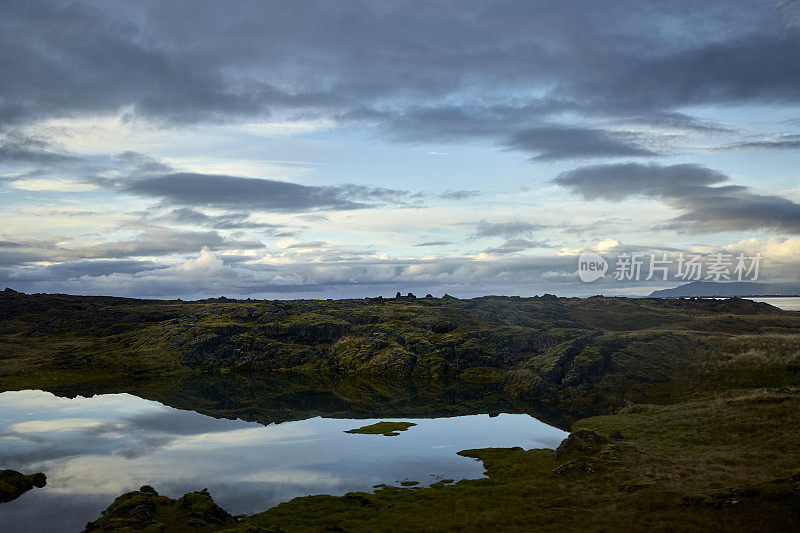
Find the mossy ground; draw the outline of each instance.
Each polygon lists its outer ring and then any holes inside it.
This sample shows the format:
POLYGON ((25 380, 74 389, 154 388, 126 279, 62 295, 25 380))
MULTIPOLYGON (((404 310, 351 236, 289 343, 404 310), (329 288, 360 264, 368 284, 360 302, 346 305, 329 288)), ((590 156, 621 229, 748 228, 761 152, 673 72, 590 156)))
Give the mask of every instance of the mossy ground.
MULTIPOLYGON (((204 381, 208 370, 290 370, 329 379, 323 404, 372 417, 407 416, 411 398, 425 397, 425 411, 440 415, 491 411, 504 396, 544 411, 559 413, 561 427, 570 427, 577 436, 556 457, 552 450, 484 449, 459 452, 482 461, 489 477, 427 487, 380 487, 375 492, 298 498, 258 514, 222 523, 192 522, 207 531, 791 531, 800 529, 800 315, 744 300, 627 300, 621 298, 558 299, 490 297, 463 301, 454 298, 301 302, 140 302, 120 299, 6 295, 0 308, 0 390, 46 386, 100 391, 109 386, 201 411, 270 421, 271 413, 297 417, 295 400, 314 398, 316 393, 300 380, 279 373, 274 381, 292 389, 292 395, 267 392, 270 386, 249 387, 234 380, 221 389, 204 381), (458 377, 486 392, 464 401, 463 384, 451 390, 445 378, 458 377), (154 385, 156 375, 170 383, 204 383, 189 392, 174 385, 154 385), (392 383, 413 379, 427 384, 409 391, 392 383), (366 387, 367 376, 385 377, 366 387), (375 404, 387 410, 374 416, 375 404)), ((159 498, 154 505, 165 532, 188 529, 186 507, 159 498)), ((117 531, 132 509, 118 505, 95 523, 95 531, 117 531)), ((146 531, 151 525, 126 523, 130 531, 146 531)))
POLYGON ((407 422, 395 422, 384 421, 368 425, 358 428, 345 431, 344 433, 392 436, 397 436, 402 432, 407 430, 411 427, 416 425, 415 423, 407 422))

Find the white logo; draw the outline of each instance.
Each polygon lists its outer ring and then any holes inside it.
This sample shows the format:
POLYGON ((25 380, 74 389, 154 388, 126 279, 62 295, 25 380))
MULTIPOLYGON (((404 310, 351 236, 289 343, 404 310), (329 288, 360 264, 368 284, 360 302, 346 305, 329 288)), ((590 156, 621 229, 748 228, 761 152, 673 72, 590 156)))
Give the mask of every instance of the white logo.
POLYGON ((593 252, 585 251, 580 254, 578 262, 578 274, 581 280, 581 281, 589 283, 603 277, 608 269, 608 263, 603 257, 593 252))

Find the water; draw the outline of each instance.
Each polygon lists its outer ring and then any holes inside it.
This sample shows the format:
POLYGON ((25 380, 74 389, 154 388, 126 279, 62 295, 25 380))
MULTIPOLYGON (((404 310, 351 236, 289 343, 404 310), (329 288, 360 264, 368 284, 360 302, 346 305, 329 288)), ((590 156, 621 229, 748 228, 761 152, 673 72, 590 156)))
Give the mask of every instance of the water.
POLYGON ((96 519, 115 497, 149 483, 160 493, 175 498, 187 492, 208 487, 216 502, 233 514, 258 512, 295 497, 314 494, 340 495, 353 490, 372 490, 372 485, 414 480, 424 485, 442 479, 482 478, 482 463, 456 454, 458 450, 487 447, 555 448, 568 434, 524 414, 476 415, 428 419, 390 418, 395 421, 410 421, 419 424, 396 436, 347 434, 343 431, 376 422, 381 419, 339 419, 319 417, 265 426, 253 422, 219 419, 178 409, 128 394, 109 394, 86 398, 65 399, 40 391, 17 391, 0 393, 0 466, 28 473, 43 471, 47 476, 47 487, 27 492, 15 501, 0 505, 0 521, 3 533, 80 531, 87 521, 96 519))
POLYGON ((764 302, 784 310, 800 311, 800 297, 757 297, 753 298, 746 298, 758 302, 764 302))

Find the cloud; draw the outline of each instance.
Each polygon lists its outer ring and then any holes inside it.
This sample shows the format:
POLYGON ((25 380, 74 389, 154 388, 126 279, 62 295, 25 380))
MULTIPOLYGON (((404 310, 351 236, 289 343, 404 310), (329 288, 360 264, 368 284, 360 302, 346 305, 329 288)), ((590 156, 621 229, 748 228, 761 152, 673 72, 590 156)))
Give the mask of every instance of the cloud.
MULTIPOLYGON (((16 279, 27 281, 58 280, 65 280, 82 276, 103 276, 115 273, 132 274, 146 270, 154 270, 163 266, 151 261, 141 260, 104 260, 88 260, 70 261, 42 266, 19 273, 16 279)), ((19 264, 26 261, 18 261, 12 264, 19 264)))
POLYGON ((477 197, 481 195, 481 191, 477 190, 449 190, 439 194, 439 198, 447 200, 460 200, 477 197))
MULTIPOLYGON (((52 273, 57 275, 59 268, 69 269, 86 268, 89 274, 105 267, 110 268, 115 272, 128 272, 127 263, 108 262, 104 263, 90 260, 122 259, 134 257, 155 257, 193 253, 204 247, 214 250, 261 250, 265 247, 260 241, 244 240, 223 236, 216 231, 181 230, 146 224, 135 224, 130 228, 138 231, 137 235, 129 239, 111 240, 97 244, 85 244, 65 242, 30 241, 0 241, 0 265, 15 266, 38 261, 63 262, 71 266, 60 267, 55 265, 46 268, 54 269, 52 273)), ((145 268, 150 263, 142 263, 145 268)))
POLYGON ((371 206, 375 202, 395 201, 407 194, 402 191, 356 185, 328 186, 308 186, 282 181, 221 175, 190 173, 176 173, 133 181, 124 188, 125 192, 142 196, 158 198, 185 205, 222 207, 226 208, 281 212, 300 212, 317 209, 357 209, 371 206))
POLYGON ((525 239, 509 239, 501 245, 484 250, 483 253, 500 255, 505 254, 510 254, 519 252, 533 248, 548 248, 553 247, 546 241, 533 241, 525 239))
POLYGON ((732 187, 703 188, 694 195, 678 199, 673 202, 673 206, 686 212, 672 220, 672 225, 703 231, 759 230, 779 231, 793 234, 800 234, 800 205, 790 200, 777 195, 760 195, 749 192, 746 187, 732 187))
POLYGON ((267 229, 273 232, 284 227, 280 225, 255 221, 250 218, 250 214, 245 212, 231 212, 218 215, 209 215, 195 209, 185 207, 174 209, 165 215, 155 217, 151 220, 156 221, 162 220, 174 222, 180 224, 199 225, 211 227, 217 229, 229 230, 234 229, 267 229))
POLYGON ((0 266, 14 266, 32 262, 48 260, 52 256, 55 246, 51 243, 37 241, 1 240, 0 245, 0 266))
POLYGON ((163 271, 162 274, 168 275, 171 270, 189 279, 200 279, 226 277, 234 276, 232 269, 226 267, 223 261, 215 256, 211 251, 208 246, 203 246, 200 253, 199 257, 188 259, 182 263, 163 271))
POLYGON ((794 264, 800 256, 800 237, 782 238, 771 237, 766 239, 761 239, 753 237, 726 246, 726 250, 732 253, 737 252, 745 253, 749 256, 755 256, 755 254, 760 253, 774 262, 785 262, 794 264))
POLYGON ((138 174, 149 174, 169 172, 173 170, 171 166, 157 159, 150 156, 132 151, 126 151, 116 155, 114 158, 115 161, 126 167, 131 168, 138 174))
POLYGON ((427 242, 423 242, 415 244, 415 246, 419 247, 440 246, 444 246, 448 245, 453 244, 452 242, 448 241, 425 241, 427 242))
POLYGON ((233 11, 216 3, 193 4, 191 22, 182 3, 147 3, 104 9, 84 2, 41 2, 4 2, 0 12, 0 61, 4 66, 4 83, 0 90, 0 122, 7 126, 56 117, 107 113, 168 124, 241 121, 276 117, 292 119, 329 118, 340 124, 378 124, 392 138, 410 140, 432 135, 441 140, 481 136, 537 153, 541 161, 570 157, 640 156, 651 152, 626 134, 597 129, 542 124, 564 112, 576 112, 586 117, 640 115, 646 120, 661 120, 685 105, 760 102, 797 103, 799 72, 795 65, 800 45, 796 26, 789 24, 776 31, 776 20, 787 19, 782 7, 764 2, 742 14, 721 1, 700 5, 688 1, 659 5, 642 10, 617 2, 575 2, 555 9, 544 3, 463 1, 456 10, 449 4, 420 6, 315 2, 306 6, 248 3, 233 11), (549 141, 548 127, 565 142, 563 149, 549 141))
POLYGON ((800 97, 796 87, 800 81, 800 68, 794 59, 800 54, 800 35, 795 32, 770 31, 766 28, 754 28, 748 32, 736 27, 740 33, 723 39, 697 42, 691 45, 665 49, 662 53, 632 55, 625 59, 613 76, 603 75, 597 69, 591 73, 592 79, 578 84, 574 91, 595 97, 592 104, 604 106, 607 110, 672 108, 693 105, 743 103, 796 103, 800 97))
POLYGON ((284 247, 287 249, 313 249, 326 248, 328 245, 328 243, 324 241, 311 241, 307 242, 298 242, 290 244, 284 247))
POLYGON ((79 3, 38 2, 33 6, 14 1, 5 3, 0 18, 0 62, 5 66, 3 87, 0 91, 0 121, 9 124, 51 116, 61 116, 75 112, 114 112, 127 108, 135 115, 171 122, 196 122, 200 120, 221 120, 228 116, 268 115, 272 104, 280 106, 301 105, 306 102, 322 105, 327 96, 296 91, 283 91, 265 82, 227 79, 212 59, 201 54, 191 57, 190 49, 176 50, 157 35, 142 35, 147 25, 139 26, 136 15, 124 9, 103 10, 79 3))
MULTIPOLYGON (((657 200, 676 213, 664 224, 654 226, 650 205, 611 223, 604 206, 567 201, 545 215, 546 225, 524 222, 526 204, 536 217, 553 190, 494 196, 479 225, 457 222, 472 219, 467 204, 489 186, 517 190, 523 172, 513 166, 528 156, 533 179, 567 169, 561 162, 583 158, 640 158, 695 151, 796 149, 799 136, 790 122, 786 134, 757 138, 743 123, 741 131, 715 119, 741 123, 743 115, 764 110, 763 123, 800 103, 800 28, 783 3, 760 2, 742 10, 736 2, 676 0, 646 6, 618 1, 533 2, 387 3, 377 2, 243 3, 235 9, 217 2, 117 2, 110 6, 88 1, 11 0, 0 3, 0 176, 3 205, 10 214, 0 258, 4 279, 19 279, 32 288, 171 295, 207 291, 297 293, 373 283, 379 287, 430 283, 429 287, 519 285, 510 278, 517 272, 533 283, 542 272, 565 272, 570 265, 514 262, 516 252, 544 242, 543 230, 569 237, 572 249, 610 234, 628 242, 638 229, 694 231, 754 230, 798 232, 796 202, 730 183, 725 174, 697 165, 622 164, 581 168, 558 175, 556 182, 582 199, 618 201, 635 196, 657 200), (397 178, 420 162, 387 171, 401 154, 376 157, 380 142, 416 143, 414 157, 434 161, 424 153, 451 153, 435 163, 449 168, 424 194, 378 183, 419 183, 427 174, 397 178), (477 238, 493 239, 477 246, 504 256, 475 261, 457 257, 440 259, 441 269, 424 261, 375 260, 376 249, 390 257, 407 253, 408 243, 424 247, 471 243, 477 238), (193 269, 218 273, 202 283, 166 265, 204 248, 209 251, 193 269), (278 162, 326 160, 305 175, 261 173, 278 162), (396 207, 424 207, 427 202, 438 205, 413 221, 396 207), (265 249, 261 239, 291 236, 288 248, 265 249), (42 227, 57 227, 63 235, 41 242, 42 227), (55 215, 72 201, 76 216, 55 215), (98 216, 78 215, 90 201, 98 216), (114 145, 105 153, 85 147, 114 145), (324 135, 307 127, 324 123, 324 135), (68 153, 48 135, 77 151, 68 153), (47 215, 30 214, 46 204, 47 215), (338 245, 302 247, 324 241, 338 245)), ((454 245, 447 253, 469 253, 454 245)))
POLYGON ((16 179, 9 182, 9 186, 16 189, 30 191, 48 191, 71 192, 80 192, 92 190, 98 188, 98 186, 90 183, 81 183, 69 180, 57 179, 16 179))
POLYGON ((33 420, 17 423, 10 426, 10 430, 16 433, 50 433, 70 431, 80 431, 82 430, 96 428, 102 425, 102 421, 93 419, 83 418, 62 418, 64 419, 42 420, 33 420))
POLYGON ((717 122, 695 118, 679 112, 663 111, 654 111, 644 115, 621 119, 619 123, 628 124, 641 125, 656 128, 688 132, 713 133, 734 133, 737 131, 729 127, 725 126, 717 122))
POLYGON ((795 150, 800 149, 800 135, 782 134, 756 141, 742 142, 716 148, 716 151, 741 150, 795 150))
POLYGON ((80 159, 72 155, 53 150, 51 144, 44 139, 27 135, 18 131, 12 131, 0 138, 0 163, 15 163, 43 165, 49 166, 74 162, 80 159))
POLYGON ((256 249, 263 248, 263 244, 258 241, 243 241, 224 237, 215 231, 187 231, 148 225, 138 225, 140 232, 138 236, 128 240, 112 241, 71 251, 82 258, 120 258, 142 256, 157 256, 189 253, 205 247, 216 250, 227 249, 256 249))
POLYGON ((490 285, 498 293, 519 294, 521 284, 534 294, 538 287, 541 293, 552 288, 552 280, 542 278, 545 272, 574 270, 574 257, 522 257, 510 255, 508 259, 443 258, 435 260, 349 259, 333 262, 261 262, 226 266, 210 251, 204 250, 198 257, 164 268, 146 269, 133 273, 116 273, 94 276, 86 275, 66 280, 11 278, 0 268, 0 283, 25 292, 52 292, 51 287, 56 286, 68 293, 170 298, 180 297, 185 299, 215 296, 268 297, 275 294, 284 297, 361 297, 382 294, 390 297, 399 289, 440 295, 446 292, 468 295, 484 295, 490 285))
POLYGON ((543 228, 543 226, 521 221, 514 221, 508 222, 492 223, 485 221, 480 221, 477 226, 474 237, 502 237, 507 239, 515 237, 529 235, 535 231, 543 228))
MULTIPOLYGON (((223 295, 244 298, 326 298, 341 297, 354 298, 379 295, 392 296, 396 291, 440 295, 446 292, 462 298, 488 294, 532 295, 556 291, 560 294, 581 295, 647 292, 653 289, 621 284, 586 285, 580 282, 575 274, 578 250, 545 255, 508 253, 485 253, 475 257, 404 260, 359 258, 332 262, 267 262, 268 256, 247 264, 220 265, 213 253, 203 252, 194 259, 164 268, 146 268, 138 272, 92 276, 86 275, 62 281, 54 278, 20 279, 9 277, 9 271, 0 268, 0 289, 4 285, 27 292, 54 292, 53 287, 65 293, 189 299, 223 295)), ((775 242, 763 248, 780 252, 777 263, 767 256, 762 266, 764 280, 780 276, 796 280, 797 258, 788 256, 797 246, 796 242, 775 242)), ((604 253, 639 252, 652 253, 662 249, 608 243, 594 243, 604 253)), ((749 251, 743 244, 736 248, 749 251)))
POLYGON ((586 166, 559 174, 552 182, 567 188, 588 200, 603 199, 618 201, 637 194, 650 196, 677 195, 688 188, 695 186, 707 186, 725 181, 729 178, 722 173, 696 164, 684 164, 665 166, 653 164, 623 163, 619 164, 586 166))
POLYGON ((507 143, 510 148, 536 153, 533 159, 539 161, 550 161, 562 159, 633 156, 646 157, 658 155, 657 153, 641 147, 634 141, 635 136, 629 132, 615 132, 598 129, 558 126, 547 126, 525 129, 515 133, 507 143))
POLYGON ((667 227, 690 229, 697 231, 714 232, 741 230, 776 230, 795 234, 800 232, 800 204, 776 195, 764 195, 753 193, 748 187, 732 185, 712 186, 729 180, 725 174, 699 165, 688 164, 665 166, 650 164, 625 163, 625 164, 585 166, 561 174, 552 181, 589 200, 604 199, 614 201, 620 201, 631 196, 640 195, 661 200, 682 213, 668 222, 667 227))
POLYGON ((420 106, 410 105, 393 112, 385 114, 379 118, 384 124, 385 134, 396 140, 406 142, 418 142, 422 140, 457 141, 484 138, 503 137, 514 131, 537 122, 555 112, 563 110, 563 106, 546 98, 542 101, 519 104, 500 103, 490 104, 463 103, 458 105, 443 103, 438 103, 420 106))

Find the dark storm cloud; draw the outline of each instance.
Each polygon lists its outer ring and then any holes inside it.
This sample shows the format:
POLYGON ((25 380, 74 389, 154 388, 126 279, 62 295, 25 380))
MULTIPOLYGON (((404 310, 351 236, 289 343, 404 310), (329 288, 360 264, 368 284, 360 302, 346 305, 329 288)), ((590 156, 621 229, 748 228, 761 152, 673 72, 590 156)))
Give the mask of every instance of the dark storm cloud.
POLYGON ((800 54, 800 36, 796 30, 770 33, 774 28, 754 28, 752 32, 740 28, 746 35, 684 47, 656 55, 646 54, 628 57, 612 76, 599 76, 600 72, 593 72, 595 79, 578 84, 573 89, 576 94, 592 95, 594 103, 610 111, 629 109, 666 109, 682 106, 706 104, 757 103, 797 103, 800 99, 800 64, 796 59, 800 54))
POLYGON ((612 132, 600 129, 593 129, 557 126, 547 126, 525 129, 514 134, 508 143, 510 148, 536 153, 533 159, 540 161, 549 161, 562 159, 602 157, 637 156, 643 157, 659 155, 657 153, 643 148, 634 142, 634 136, 626 132, 612 132))
POLYGON ((206 206, 284 212, 299 212, 317 209, 354 209, 368 207, 377 203, 393 202, 408 195, 403 191, 356 185, 326 186, 309 186, 267 179, 247 178, 233 176, 190 173, 178 173, 138 180, 126 186, 125 191, 137 195, 158 198, 181 204, 195 206, 206 206))
POLYGON ((669 222, 670 227, 687 228, 699 231, 763 230, 777 230, 795 234, 800 233, 800 205, 782 196, 755 194, 748 187, 733 185, 716 185, 729 180, 726 175, 699 165, 688 164, 667 166, 627 163, 625 164, 587 166, 563 173, 552 181, 589 200, 601 199, 620 201, 631 196, 641 195, 662 200, 673 208, 684 212, 669 222))
POLYGON ((529 235, 535 231, 543 228, 543 226, 521 221, 517 221, 496 223, 492 223, 485 221, 480 221, 477 226, 474 237, 502 237, 508 239, 516 237, 529 235))
POLYGON ((673 220, 672 225, 678 227, 686 227, 702 231, 757 230, 775 230, 793 234, 800 234, 800 205, 786 198, 775 195, 761 195, 752 193, 745 187, 716 187, 700 188, 691 195, 673 201, 672 205, 686 212, 673 220))
POLYGON ((695 186, 707 186, 728 180, 726 175, 699 165, 687 164, 664 166, 652 164, 624 163, 620 164, 588 166, 562 173, 552 181, 589 200, 601 199, 620 200, 632 195, 642 194, 650 196, 675 195, 685 195, 686 190, 695 186))
MULTIPOLYGON (((402 140, 483 138, 534 153, 541 160, 587 157, 638 156, 653 153, 644 140, 597 128, 574 128, 552 124, 560 112, 573 112, 587 117, 619 119, 636 114, 644 122, 678 123, 677 108, 698 104, 800 102, 800 34, 795 20, 776 4, 762 3, 741 11, 733 2, 674 2, 649 5, 645 11, 638 2, 467 1, 457 4, 421 2, 239 2, 235 8, 216 2, 148 2, 126 3, 7 1, 0 6, 0 62, 3 66, 3 82, 0 86, 0 123, 7 127, 41 118, 111 112, 169 123, 248 120, 270 116, 304 118, 328 117, 345 124, 364 121, 380 125, 388 136, 402 140)), ((689 116, 681 127, 706 128, 689 116)))
MULTIPOLYGON (((159 45, 157 35, 144 38, 136 20, 141 14, 126 13, 132 17, 125 21, 125 6, 91 6, 87 3, 11 1, 3 3, 0 19, 0 63, 4 66, 3 83, 0 87, 0 123, 11 124, 31 119, 62 115, 72 112, 113 112, 128 107, 137 115, 173 122, 195 122, 201 120, 223 120, 230 116, 269 112, 270 104, 293 105, 308 101, 318 105, 328 97, 281 91, 267 84, 254 81, 226 79, 214 63, 186 49, 180 50, 159 45)), ((189 6, 176 7, 185 15, 189 6)))

